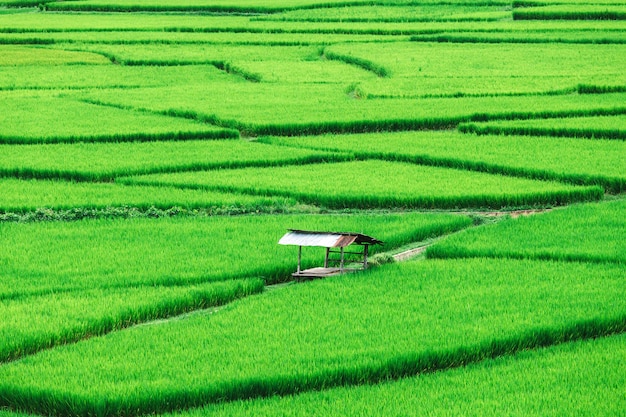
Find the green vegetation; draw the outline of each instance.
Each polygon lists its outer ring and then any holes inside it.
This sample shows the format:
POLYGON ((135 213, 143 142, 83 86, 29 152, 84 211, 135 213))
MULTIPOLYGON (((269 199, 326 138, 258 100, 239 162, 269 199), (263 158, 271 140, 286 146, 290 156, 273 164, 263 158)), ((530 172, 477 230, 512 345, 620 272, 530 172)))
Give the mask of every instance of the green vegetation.
POLYGON ((454 209, 471 207, 494 208, 529 206, 559 205, 582 200, 593 200, 601 198, 604 192, 597 187, 578 187, 574 186, 436 167, 426 167, 407 163, 379 161, 364 161, 309 165, 299 167, 247 168, 238 170, 159 174, 119 179, 122 183, 138 185, 166 185, 190 188, 249 193, 253 195, 290 197, 307 203, 318 204, 331 208, 433 208, 454 209))
POLYGON ((626 325, 626 303, 623 266, 527 261, 472 259, 468 260, 418 262, 386 266, 370 273, 339 277, 288 288, 239 301, 210 317, 197 316, 157 326, 140 327, 39 354, 0 368, 0 402, 38 413, 119 415, 153 413, 200 405, 208 402, 287 394, 341 385, 370 383, 453 367, 522 350, 622 331, 626 325))
POLYGON ((105 290, 99 289, 71 292, 63 292, 6 300, 0 302, 0 312, 4 319, 0 324, 0 362, 10 361, 52 346, 74 342, 83 338, 101 335, 145 321, 179 315, 186 312, 221 305, 238 298, 263 291, 264 281, 252 279, 174 287, 163 287, 155 286, 105 290))
POLYGON ((623 233, 626 228, 626 218, 623 213, 626 208, 626 199, 617 201, 574 206, 535 216, 513 220, 504 221, 495 225, 471 230, 446 239, 429 248, 427 252, 428 257, 447 258, 470 257, 495 257, 545 259, 553 259, 582 262, 607 262, 626 263, 626 244, 623 233))
MULTIPOLYGON (((116 11, 120 12, 155 11, 198 11, 227 13, 232 12, 259 13, 268 13, 285 10, 304 8, 326 7, 334 5, 357 5, 371 3, 367 0, 275 0, 269 3, 259 5, 258 1, 251 0, 223 1, 191 0, 169 0, 154 2, 131 0, 81 0, 68 4, 64 2, 50 2, 45 4, 50 10, 93 11, 116 11)), ((408 0, 386 0, 391 4, 400 4, 408 2, 408 0)))
POLYGON ((168 86, 185 83, 190 79, 200 83, 209 83, 219 81, 230 81, 235 77, 210 65, 160 67, 156 66, 141 66, 99 65, 59 66, 50 67, 41 65, 24 67, 4 67, 0 73, 0 90, 39 89, 66 89, 107 88, 114 87, 127 88, 168 86))
POLYGON ((626 79, 626 4, 608 0, 482 0, 158 0, 0 0, 0 357, 0 417, 66 416, 216 415, 615 415, 624 409, 623 335, 626 331, 625 165, 626 79), (372 248, 369 271, 308 282, 290 283, 301 253, 303 268, 322 266, 325 250, 276 244, 289 228, 366 233, 386 243, 372 248))
POLYGON ((534 137, 470 136, 451 131, 435 132, 430 131, 369 134, 312 136, 292 138, 280 137, 270 137, 260 138, 264 142, 288 146, 339 152, 353 152, 357 158, 365 159, 372 158, 444 166, 539 179, 564 181, 578 184, 603 186, 607 192, 620 193, 626 191, 626 162, 623 157, 626 153, 626 146, 623 142, 604 140, 559 139, 534 137))
POLYGON ((626 116, 608 116, 549 119, 480 123, 469 123, 459 125, 459 131, 481 134, 505 134, 543 136, 560 136, 589 138, 626 139, 626 116))
POLYGON ((70 99, 56 98, 42 93, 24 97, 13 92, 0 93, 0 105, 6 108, 11 108, 10 112, 0 113, 0 143, 42 143, 92 141, 131 141, 229 138, 238 137, 238 132, 231 130, 192 121, 167 117, 143 112, 95 105, 70 99))
POLYGON ((292 396, 276 397, 212 405, 200 409, 178 412, 167 417, 237 416, 247 414, 261 417, 281 415, 288 416, 337 416, 383 415, 392 417, 409 416, 438 416, 461 415, 482 417, 503 415, 524 417, 530 415, 555 417, 572 412, 579 416, 618 415, 626 405, 621 387, 625 384, 623 363, 626 358, 626 338, 622 335, 598 340, 569 343, 561 346, 520 353, 512 357, 499 358, 463 368, 369 386, 338 388, 292 396))
POLYGON ((298 164, 327 161, 336 161, 350 159, 350 153, 333 153, 300 149, 293 149, 239 140, 215 141, 190 140, 185 141, 128 142, 116 143, 87 143, 24 145, 0 145, 0 173, 5 176, 15 176, 23 178, 60 179, 67 179, 79 181, 112 181, 116 176, 154 173, 204 170, 209 169, 298 164))
POLYGON ((165 209, 178 208, 189 209, 208 209, 215 211, 235 209, 241 212, 270 211, 280 206, 294 205, 295 203, 286 199, 264 198, 199 190, 187 190, 171 187, 150 187, 128 186, 111 183, 80 183, 61 181, 37 180, 2 179, 0 183, 0 194, 3 198, 0 202, 0 213, 23 213, 43 208, 56 210, 85 209, 99 209, 130 206, 145 210, 150 208, 165 209))
POLYGON ((2 46, 0 56, 0 66, 46 65, 81 64, 110 64, 110 61, 101 55, 87 52, 78 52, 19 46, 2 46))
MULTIPOLYGON (((0 223, 0 243, 4 249, 0 257, 0 299, 29 295, 39 295, 61 290, 100 289, 147 285, 183 285, 243 278, 263 277, 268 284, 289 280, 296 266, 297 249, 276 244, 288 228, 311 230, 344 230, 366 233, 384 241, 386 250, 458 230, 469 225, 472 221, 463 215, 410 213, 404 214, 314 215, 287 215, 188 217, 149 219, 104 219, 75 222, 0 223)), ((318 265, 323 259, 323 252, 311 250, 303 254, 303 265, 318 265)))
POLYGON ((194 117, 198 120, 238 129, 245 135, 297 135, 331 133, 354 133, 387 130, 437 129, 455 127, 460 122, 523 118, 581 116, 619 114, 626 114, 626 94, 603 94, 594 96, 592 101, 587 95, 528 96, 514 97, 506 96, 486 97, 411 99, 386 99, 358 100, 337 85, 329 84, 302 83, 295 88, 290 84, 228 82, 189 87, 151 88, 97 90, 85 94, 75 93, 81 97, 101 103, 145 109, 166 114, 190 117, 194 117), (290 112, 277 112, 282 108, 288 108, 290 112))
POLYGON ((425 3, 420 5, 402 6, 395 5, 391 6, 380 5, 366 6, 357 6, 334 8, 303 9, 265 16, 257 19, 264 20, 318 22, 420 22, 443 21, 468 21, 479 20, 479 21, 500 19, 510 17, 511 13, 507 6, 498 5, 490 6, 481 5, 475 6, 467 4, 429 4, 425 3))
POLYGON ((587 20, 626 20, 626 5, 617 3, 615 4, 578 4, 552 5, 537 7, 533 7, 515 8, 512 13, 513 19, 520 20, 539 19, 537 20, 558 19, 587 20))
POLYGON ((440 44, 409 42, 390 43, 351 43, 329 46, 324 52, 337 59, 366 61, 376 68, 383 68, 385 72, 376 72, 385 78, 360 83, 358 87, 365 96, 406 97, 547 93, 574 90, 579 83, 598 85, 626 85, 626 80, 622 68, 626 66, 626 45, 561 45, 557 48, 549 44, 482 44, 450 43, 440 44))

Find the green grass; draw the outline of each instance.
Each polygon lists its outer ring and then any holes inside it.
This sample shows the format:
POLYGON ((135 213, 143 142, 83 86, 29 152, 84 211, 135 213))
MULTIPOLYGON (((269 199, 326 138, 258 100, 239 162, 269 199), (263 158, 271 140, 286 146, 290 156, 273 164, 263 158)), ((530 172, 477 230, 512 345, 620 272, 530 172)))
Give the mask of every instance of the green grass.
MULTIPOLYGON (((73 2, 69 4, 62 2, 50 2, 45 4, 50 10, 91 11, 110 11, 127 12, 150 11, 201 11, 231 13, 235 12, 250 13, 268 13, 285 10, 304 8, 328 7, 334 5, 352 5, 369 4, 373 1, 365 0, 279 0, 264 4, 251 0, 224 1, 190 0, 181 1, 177 0, 171 0, 152 2, 129 0, 83 0, 73 2)), ((408 2, 408 0, 387 0, 386 2, 392 4, 400 4, 408 2)))
POLYGON ((626 43, 626 35, 623 30, 605 29, 599 27, 594 30, 586 29, 578 30, 565 28, 561 30, 531 31, 517 30, 475 31, 461 32, 453 31, 411 36, 411 40, 421 42, 442 42, 465 43, 570 43, 579 44, 583 43, 600 44, 622 44, 626 43))
POLYGON ((551 5, 539 7, 535 7, 515 8, 512 13, 513 20, 547 20, 552 19, 575 20, 626 20, 626 5, 622 4, 581 4, 551 5))
POLYGON ((549 119, 482 123, 473 123, 463 124, 459 126, 460 131, 482 134, 496 134, 544 136, 557 136, 585 138, 626 139, 626 116, 607 116, 549 119))
POLYGON ((582 116, 626 113, 625 94, 538 96, 505 97, 431 98, 417 101, 413 99, 378 99, 364 100, 354 99, 352 94, 346 94, 346 86, 327 84, 304 83, 297 85, 278 83, 252 83, 231 82, 181 87, 96 90, 85 93, 75 93, 81 97, 101 103, 145 109, 166 114, 184 116, 237 129, 248 135, 296 135, 330 133, 356 133, 389 130, 437 129, 455 127, 459 122, 520 118, 582 116), (277 112, 276 108, 288 108, 290 112, 277 112))
POLYGON ((192 44, 123 44, 119 45, 101 44, 91 44, 71 45, 55 45, 55 47, 65 47, 98 53, 113 58, 117 62, 128 65, 138 65, 147 64, 162 65, 203 64, 217 62, 227 62, 235 64, 239 61, 288 61, 319 60, 320 45, 274 46, 270 48, 266 45, 192 44))
POLYGON ((338 386, 370 383, 455 367, 501 355, 572 340, 609 334, 624 330, 626 313, 623 266, 529 261, 472 259, 453 261, 433 261, 391 265, 369 273, 339 277, 291 287, 237 302, 210 317, 198 316, 158 326, 140 327, 36 355, 0 368, 0 403, 43 414, 112 415, 155 413, 219 401, 290 394, 338 386))
POLYGON ((510 18, 511 12, 505 6, 497 5, 492 6, 461 4, 426 4, 421 5, 401 6, 386 6, 382 5, 366 6, 357 6, 334 8, 323 8, 298 10, 264 16, 257 19, 264 20, 289 21, 320 22, 416 22, 490 20, 510 18))
POLYGON ((46 65, 50 66, 55 65, 78 64, 110 64, 109 60, 103 56, 98 54, 87 52, 79 52, 58 50, 33 47, 6 45, 0 46, 0 66, 46 65))
POLYGON ((618 141, 601 140, 561 139, 533 137, 473 136, 451 131, 437 132, 428 131, 348 135, 334 135, 295 137, 265 137, 260 140, 273 144, 339 152, 353 152, 359 159, 373 158, 411 162, 430 165, 438 165, 540 179, 555 180, 587 185, 602 185, 609 193, 620 193, 626 191, 626 163, 623 157, 626 152, 626 144, 618 141))
POLYGON ((601 198, 603 192, 597 187, 584 188, 575 186, 452 169, 421 166, 407 163, 370 160, 364 161, 308 165, 300 167, 248 168, 237 170, 163 174, 122 178, 121 183, 141 185, 165 185, 196 189, 202 189, 248 193, 253 195, 290 197, 310 204, 317 204, 330 208, 415 208, 430 209, 495 208, 529 206, 562 205, 581 200, 592 200, 601 198))
POLYGON ((401 23, 369 22, 282 22, 260 21, 248 16, 219 15, 207 17, 200 14, 182 14, 148 13, 136 14, 124 13, 48 13, 31 12, 25 13, 0 15, 0 33, 29 32, 112 31, 126 30, 133 31, 221 32, 295 33, 315 33, 362 35, 415 35, 454 31, 492 31, 513 30, 525 32, 560 30, 624 30, 624 21, 516 21, 508 20, 492 22, 423 22, 417 25, 413 22, 401 23))
POLYGON ((561 45, 557 48, 550 44, 490 44, 397 42, 388 44, 349 43, 327 47, 325 53, 337 59, 351 60, 356 59, 369 62, 377 68, 383 68, 382 78, 360 83, 359 88, 365 96, 382 96, 413 97, 512 94, 534 94, 575 90, 576 85, 583 83, 597 85, 626 85, 626 80, 622 68, 626 66, 626 45, 561 45))
POLYGON ((128 186, 111 183, 93 183, 40 180, 0 179, 0 213, 22 213, 31 212, 41 209, 63 210, 82 209, 107 209, 115 207, 132 207, 144 210, 155 208, 165 210, 179 207, 186 210, 203 209, 215 212, 227 212, 231 210, 238 212, 270 211, 279 207, 293 206, 295 202, 285 199, 261 198, 250 196, 198 190, 184 190, 172 187, 128 186))
MULTIPOLYGON (((325 33, 321 34, 309 33, 258 33, 254 31, 248 32, 224 31, 213 32, 165 31, 159 27, 149 30, 133 31, 129 30, 109 31, 90 31, 30 32, 4 33, 0 32, 0 43, 11 44, 42 44, 59 43, 66 48, 76 48, 84 44, 210 44, 253 45, 280 46, 316 45, 324 45, 341 42, 358 42, 400 40, 408 40, 408 37, 398 37, 386 35, 354 35, 325 33)), ((175 15, 171 15, 172 20, 176 19, 175 15)), ((193 15, 187 15, 193 21, 193 15)))
POLYGON ((213 66, 206 65, 172 66, 165 67, 151 66, 87 65, 58 66, 30 65, 32 66, 8 67, 2 68, 0 75, 0 90, 39 89, 76 89, 118 87, 125 88, 167 86, 186 84, 191 79, 196 82, 207 83, 226 81, 232 81, 234 77, 230 74, 213 66))
MULTIPOLYGON (((115 288, 142 285, 183 285, 242 278, 263 277, 269 284, 289 280, 297 262, 297 249, 276 244, 288 228, 302 229, 363 232, 385 241, 384 251, 410 243, 458 230, 472 223, 466 216, 439 214, 404 214, 340 215, 265 215, 161 218, 157 219, 106 219, 66 222, 0 223, 0 243, 4 249, 0 255, 0 299, 45 294, 53 291, 115 288)), ((325 252, 312 249, 303 253, 303 266, 309 265, 320 266, 325 252)))
POLYGON ((3 320, 0 324, 0 362, 12 361, 50 347, 75 342, 84 338, 98 336, 142 322, 179 315, 192 310, 203 309, 224 304, 238 298, 263 291, 264 281, 252 279, 174 287, 161 287, 157 286, 102 290, 98 289, 82 291, 53 293, 37 296, 0 301, 0 309, 3 320))
POLYGON ((230 138, 237 137, 239 132, 193 121, 142 112, 103 106, 81 102, 70 99, 58 98, 40 93, 29 96, 22 96, 13 92, 0 93, 0 105, 11 110, 0 113, 0 143, 38 143, 77 142, 81 141, 94 142, 102 141, 106 142, 199 139, 230 138))
POLYGON ((497 257, 543 259, 555 259, 569 261, 604 262, 626 263, 626 244, 623 237, 626 229, 626 199, 598 204, 578 205, 531 217, 504 221, 496 225, 482 227, 450 237, 429 248, 427 252, 428 257, 447 258, 472 257, 497 257))
POLYGON ((237 140, 220 141, 190 140, 186 141, 165 141, 145 142, 48 144, 18 145, 0 145, 0 173, 4 176, 14 176, 24 178, 57 179, 67 179, 79 181, 111 181, 117 176, 152 173, 203 170, 209 169, 296 164, 350 159, 350 153, 333 153, 300 149, 295 149, 237 140))
POLYGON ((622 388, 626 383, 624 368, 626 337, 621 335, 590 341, 569 343, 556 347, 520 353, 512 357, 500 358, 458 369, 369 386, 330 389, 319 392, 304 393, 299 395, 242 401, 207 406, 203 408, 173 413, 166 417, 238 416, 246 414, 260 417, 271 416, 348 416, 383 415, 391 417, 464 415, 469 416, 550 416, 575 415, 580 416, 619 415, 626 406, 622 388))

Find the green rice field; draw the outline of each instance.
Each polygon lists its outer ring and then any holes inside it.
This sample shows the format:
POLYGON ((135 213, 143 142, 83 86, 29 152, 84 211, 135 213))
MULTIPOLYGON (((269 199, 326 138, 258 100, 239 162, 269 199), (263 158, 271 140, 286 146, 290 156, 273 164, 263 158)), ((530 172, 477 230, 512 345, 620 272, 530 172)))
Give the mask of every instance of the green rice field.
POLYGON ((626 3, 615 0, 452 1, 424 0, 0 0, 0 417, 407 416, 618 416, 625 410, 626 301, 626 3), (339 247, 361 233, 376 239, 366 252, 357 244, 339 247), (309 232, 284 245, 283 235, 292 230, 309 232))

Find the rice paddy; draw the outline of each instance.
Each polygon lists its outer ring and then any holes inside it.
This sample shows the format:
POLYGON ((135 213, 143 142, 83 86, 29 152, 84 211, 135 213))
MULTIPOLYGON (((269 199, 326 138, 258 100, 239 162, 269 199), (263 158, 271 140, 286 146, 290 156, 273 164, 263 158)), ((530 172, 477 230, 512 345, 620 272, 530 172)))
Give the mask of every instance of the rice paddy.
MULTIPOLYGON (((625 241, 626 22, 624 4, 613 0, 500 1, 318 0, 86 0, 66 1, 0 0, 0 387, 0 417, 275 415, 298 416, 553 415, 614 416, 624 411, 625 241), (384 242, 369 248, 368 270, 307 281, 293 271, 325 265, 326 249, 277 244, 289 229, 366 234, 384 242)), ((354 245, 331 255, 345 254, 351 268, 354 245)))

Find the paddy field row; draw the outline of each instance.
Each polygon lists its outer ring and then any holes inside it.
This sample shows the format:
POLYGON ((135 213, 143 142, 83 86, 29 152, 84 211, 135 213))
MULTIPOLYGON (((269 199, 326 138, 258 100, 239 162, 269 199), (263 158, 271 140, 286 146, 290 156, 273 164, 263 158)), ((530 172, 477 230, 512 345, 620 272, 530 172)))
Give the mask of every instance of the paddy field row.
MULTIPOLYGON (((626 102, 624 4, 615 1, 449 2, 390 0, 278 0, 274 2, 203 0, 80 0, 69 2, 0 1, 0 57, 0 293, 0 337, 0 417, 67 416, 338 415, 441 415, 451 411, 471 415, 611 415, 623 409, 625 305, 624 197, 626 164, 623 131, 626 102), (287 229, 365 232, 385 243, 371 249, 372 270, 310 282, 291 283, 299 249, 276 244, 287 229), (426 254, 406 263, 390 263, 393 252, 429 245, 426 254), (528 209, 541 213, 516 219, 505 213, 528 209)), ((325 249, 304 248, 302 267, 319 266, 325 249)))

